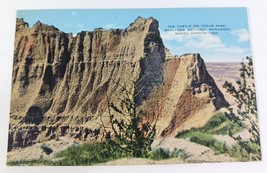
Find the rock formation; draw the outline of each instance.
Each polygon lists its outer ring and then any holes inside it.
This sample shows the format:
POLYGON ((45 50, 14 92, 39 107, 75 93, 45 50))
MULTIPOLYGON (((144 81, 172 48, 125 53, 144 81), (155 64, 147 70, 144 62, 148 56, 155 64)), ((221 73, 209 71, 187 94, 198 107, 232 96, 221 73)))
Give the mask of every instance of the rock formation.
POLYGON ((228 104, 223 95, 217 87, 213 79, 207 71, 203 60, 199 54, 184 54, 178 58, 175 56, 171 59, 167 60, 164 66, 164 78, 162 86, 155 89, 145 101, 142 106, 148 112, 144 113, 149 117, 159 116, 158 130, 161 136, 176 135, 178 131, 195 127, 201 127, 213 116, 212 112, 228 105, 228 104))
POLYGON ((49 26, 38 22, 31 28, 21 19, 17 19, 14 56, 9 137, 9 149, 28 146, 45 140, 54 139, 62 136, 66 136, 80 140, 97 140, 100 136, 101 131, 100 118, 107 113, 108 97, 113 103, 118 103, 125 89, 132 93, 134 102, 145 111, 146 118, 150 121, 155 121, 155 117, 160 117, 157 123, 159 135, 163 136, 175 134, 180 128, 188 128, 193 120, 198 118, 207 120, 209 116, 200 115, 202 111, 211 116, 213 111, 227 105, 227 103, 211 77, 206 70, 204 62, 199 54, 191 54, 180 56, 166 57, 166 50, 161 39, 157 21, 153 18, 145 19, 139 17, 126 29, 105 30, 98 28, 91 32, 80 32, 75 36, 62 32, 53 26, 49 26))

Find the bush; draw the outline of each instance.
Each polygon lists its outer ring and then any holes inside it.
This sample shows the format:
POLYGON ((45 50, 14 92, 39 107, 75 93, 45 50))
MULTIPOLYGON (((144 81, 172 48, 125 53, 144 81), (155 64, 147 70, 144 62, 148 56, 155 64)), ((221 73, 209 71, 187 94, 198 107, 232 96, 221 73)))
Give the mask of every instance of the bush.
POLYGON ((238 125, 234 122, 232 121, 228 121, 228 122, 224 124, 225 125, 220 128, 216 129, 215 128, 212 132, 213 134, 217 134, 228 135, 232 137, 235 134, 241 131, 241 129, 244 129, 238 125))
POLYGON ((206 124, 202 129, 201 127, 201 131, 205 132, 209 132, 211 134, 219 134, 232 136, 232 135, 237 133, 241 131, 242 129, 243 128, 236 123, 228 118, 225 114, 220 112, 220 113, 215 114, 206 124))
POLYGON ((203 129, 207 131, 209 130, 213 130, 215 128, 219 126, 226 121, 227 121, 226 116, 222 113, 218 113, 214 115, 206 124, 203 129))
POLYGON ((155 160, 161 160, 170 158, 170 151, 167 149, 159 148, 155 150, 151 153, 151 154, 149 158, 155 160))
POLYGON ((199 131, 199 129, 193 128, 189 129, 191 130, 185 130, 178 133, 175 137, 178 138, 186 138, 187 136, 191 136, 188 134, 191 134, 195 132, 199 131))
POLYGON ((172 158, 174 157, 178 157, 185 161, 190 155, 188 153, 187 154, 185 150, 181 149, 179 149, 175 148, 174 151, 173 150, 170 154, 172 158))
POLYGON ((45 145, 41 145, 41 149, 42 149, 44 153, 48 155, 52 153, 54 151, 52 149, 45 145))
POLYGON ((229 155, 236 158, 240 161, 260 160, 261 158, 261 152, 260 146, 256 144, 249 141, 242 141, 244 142, 239 142, 239 143, 229 150, 229 155))
POLYGON ((169 149, 159 148, 156 149, 152 152, 151 153, 149 157, 150 159, 155 160, 162 160, 172 158, 181 158, 182 160, 186 160, 189 156, 186 152, 185 150, 179 149, 179 151, 176 147, 171 153, 169 149))
MULTIPOLYGON (((120 85, 125 93, 125 97, 121 100, 118 106, 111 102, 107 95, 108 107, 109 121, 108 125, 112 128, 106 128, 106 125, 102 122, 103 128, 105 139, 109 144, 110 146, 114 146, 115 148, 119 148, 129 155, 127 156, 140 158, 142 157, 146 157, 151 150, 151 145, 154 140, 156 133, 156 125, 158 118, 152 123, 144 119, 145 115, 143 111, 138 109, 138 105, 135 102, 132 94, 125 87, 120 85)), ((101 121, 103 120, 101 116, 101 121)))
POLYGON ((254 83, 250 83, 249 81, 254 80, 254 75, 252 57, 246 57, 246 60, 241 63, 241 68, 239 69, 240 73, 240 80, 235 81, 235 85, 230 82, 226 81, 223 86, 227 91, 230 94, 235 98, 237 104, 237 108, 228 108, 228 112, 225 112, 226 116, 228 117, 236 123, 243 127, 247 129, 251 134, 249 141, 244 141, 240 136, 235 138, 241 147, 237 146, 233 151, 239 155, 242 160, 261 160, 261 151, 260 136, 258 122, 258 115, 256 97, 255 87, 254 83))

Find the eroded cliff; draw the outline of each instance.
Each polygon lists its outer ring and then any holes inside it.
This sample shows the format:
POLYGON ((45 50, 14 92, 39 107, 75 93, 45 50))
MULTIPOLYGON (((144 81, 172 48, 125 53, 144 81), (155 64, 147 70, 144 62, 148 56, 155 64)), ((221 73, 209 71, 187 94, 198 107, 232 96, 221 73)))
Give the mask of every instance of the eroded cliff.
POLYGON ((165 49, 158 28, 158 22, 152 18, 146 19, 138 18, 126 29, 105 30, 98 28, 91 32, 81 32, 74 36, 60 31, 53 26, 49 26, 38 22, 31 28, 21 19, 17 19, 12 85, 9 139, 9 150, 15 147, 25 147, 34 143, 57 138, 61 136, 66 136, 80 140, 95 140, 101 136, 100 117, 107 114, 108 97, 114 104, 119 103, 125 89, 132 93, 134 102, 145 110, 146 118, 153 122, 158 115, 157 130, 163 136, 173 134, 182 128, 187 128, 196 117, 208 119, 203 113, 212 115, 211 112, 228 104, 211 77, 206 70, 204 62, 198 54, 190 54, 179 57, 165 58, 165 49))

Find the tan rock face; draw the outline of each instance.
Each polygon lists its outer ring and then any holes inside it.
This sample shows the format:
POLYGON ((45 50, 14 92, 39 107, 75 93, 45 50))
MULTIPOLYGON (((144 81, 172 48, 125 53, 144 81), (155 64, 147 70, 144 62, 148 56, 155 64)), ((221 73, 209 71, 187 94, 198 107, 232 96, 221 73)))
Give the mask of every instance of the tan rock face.
POLYGON ((146 19, 138 18, 128 28, 123 30, 119 29, 106 31, 100 28, 90 32, 79 32, 76 37, 60 31, 56 28, 38 22, 31 28, 21 19, 17 19, 14 57, 9 138, 9 150, 16 147, 25 147, 44 140, 55 139, 61 136, 67 136, 81 140, 97 140, 101 135, 100 115, 107 115, 107 95, 113 103, 118 104, 124 92, 122 86, 132 93, 134 102, 145 110, 147 120, 155 121, 155 117, 159 114, 158 130, 162 136, 174 134, 187 120, 195 116, 208 105, 211 111, 222 107, 227 104, 223 96, 206 70, 204 62, 197 53, 171 58, 165 56, 165 49, 158 28, 158 23, 154 18, 146 19))
POLYGON ((163 84, 151 93, 148 99, 144 101, 143 108, 148 111, 145 114, 151 117, 159 116, 158 131, 159 135, 163 136, 176 135, 178 131, 195 127, 201 127, 213 116, 213 112, 228 105, 228 104, 223 95, 217 87, 212 77, 208 73, 203 60, 199 54, 188 54, 173 58, 166 61, 164 69, 164 77, 163 84))

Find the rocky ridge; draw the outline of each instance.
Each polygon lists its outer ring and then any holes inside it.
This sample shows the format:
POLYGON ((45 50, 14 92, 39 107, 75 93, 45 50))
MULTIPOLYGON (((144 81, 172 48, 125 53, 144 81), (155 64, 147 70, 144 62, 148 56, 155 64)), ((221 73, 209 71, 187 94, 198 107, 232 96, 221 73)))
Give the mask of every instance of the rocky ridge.
POLYGON ((80 141, 91 141, 101 138, 101 117, 107 115, 107 108, 108 98, 116 104, 123 96, 123 87, 132 93, 134 102, 144 110, 147 119, 153 123, 158 115, 157 129, 159 136, 167 136, 175 134, 179 130, 202 125, 212 116, 214 111, 227 105, 226 100, 205 68, 205 63, 199 54, 188 54, 180 56, 166 57, 166 50, 161 39, 157 21, 153 18, 145 19, 139 17, 125 29, 106 30, 99 28, 91 32, 87 31, 78 33, 75 37, 71 34, 64 33, 54 27, 38 22, 31 28, 21 19, 17 19, 16 29, 12 87, 9 138, 9 150, 19 147, 23 147, 64 136, 76 139, 80 141))

